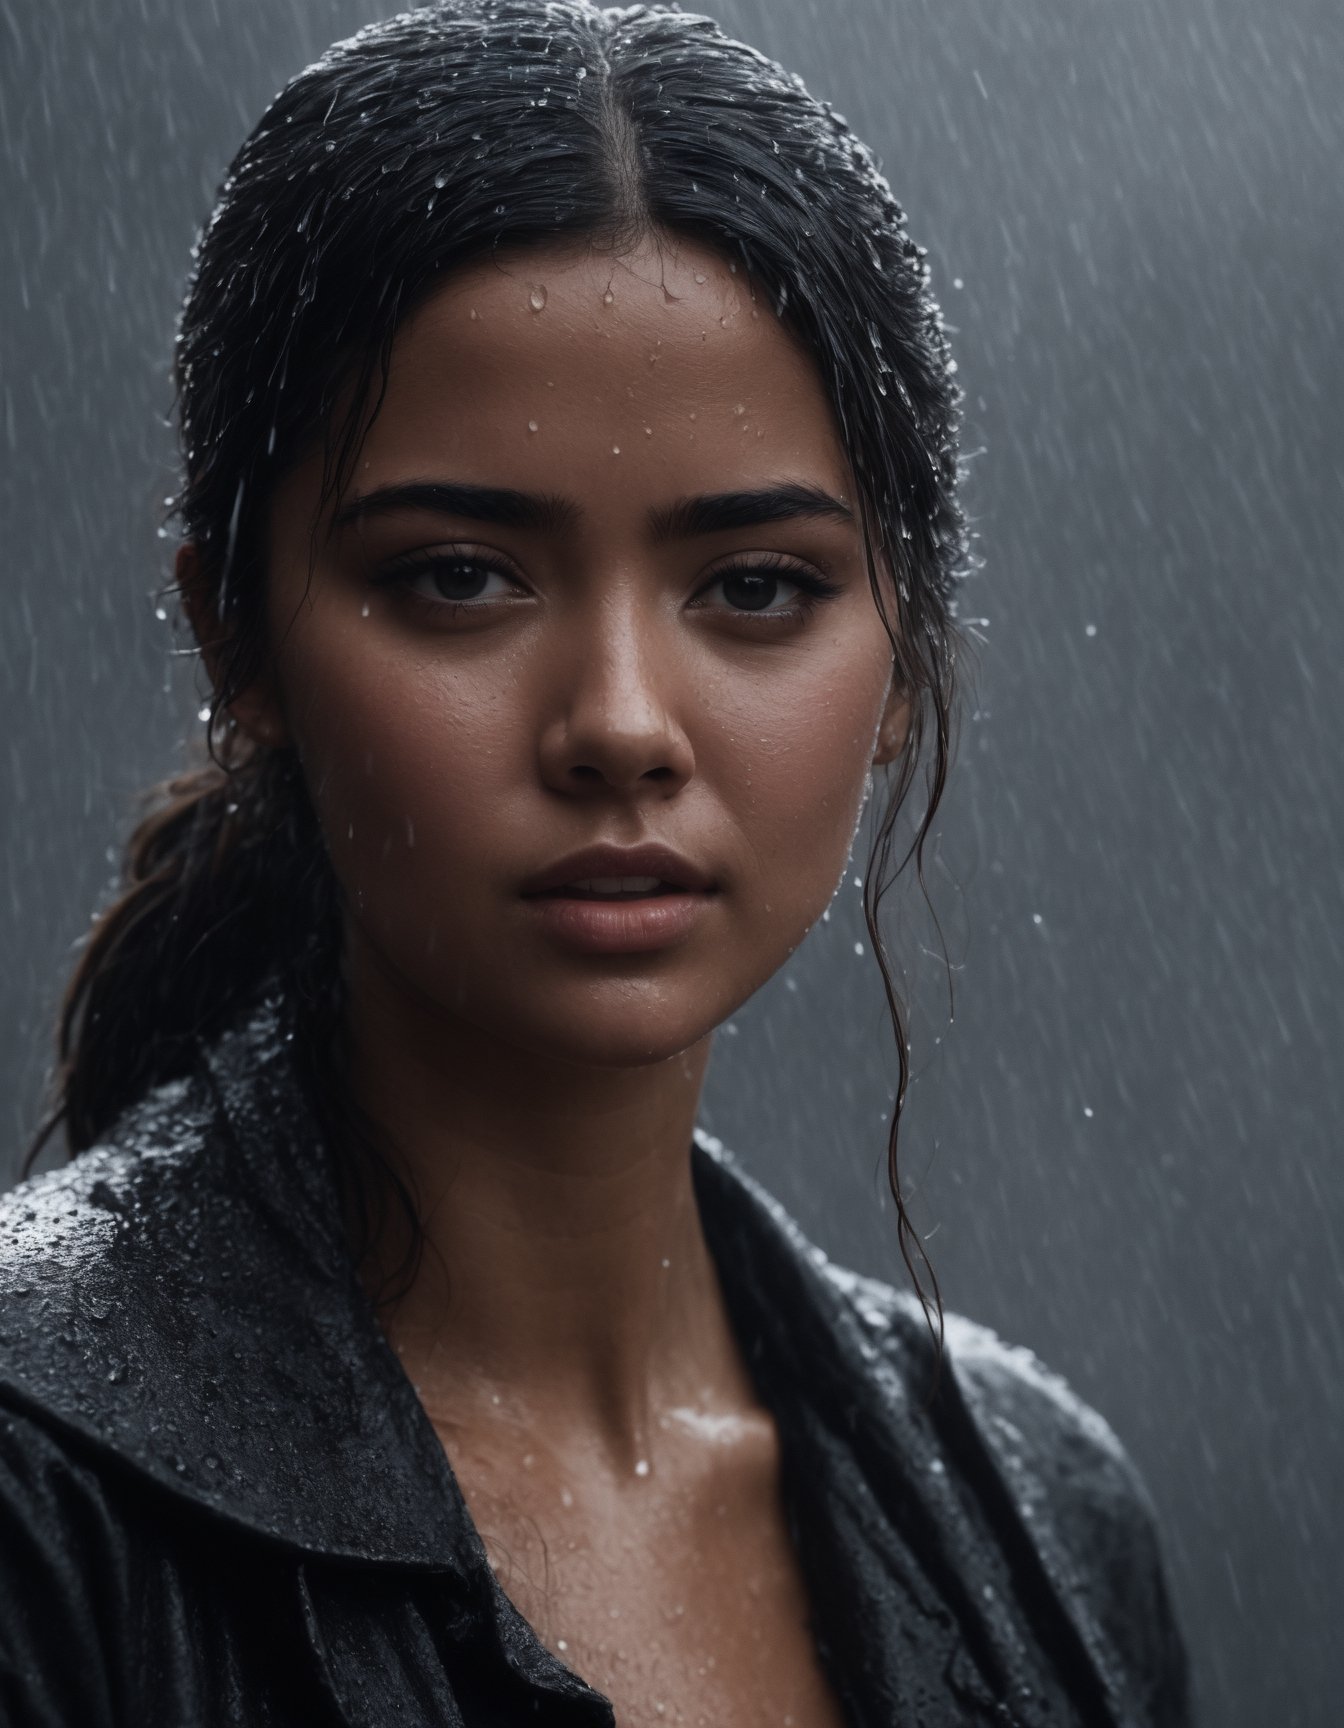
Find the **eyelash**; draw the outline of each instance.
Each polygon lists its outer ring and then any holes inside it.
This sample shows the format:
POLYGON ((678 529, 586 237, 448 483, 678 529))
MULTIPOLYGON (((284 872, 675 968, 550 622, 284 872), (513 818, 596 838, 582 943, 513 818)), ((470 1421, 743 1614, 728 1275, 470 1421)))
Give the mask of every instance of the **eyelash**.
MULTIPOLYGON (((727 608, 734 616, 743 618, 796 621, 807 616, 820 604, 842 593, 841 585, 815 571, 795 564, 778 554, 766 554, 719 569, 699 593, 703 594, 735 576, 774 576, 792 584, 799 591, 797 601, 789 607, 755 610, 748 608, 727 608)), ((393 561, 369 580, 379 588, 406 590, 411 600, 449 617, 486 609, 497 602, 485 600, 456 601, 408 593, 413 581, 445 567, 471 565, 483 573, 517 581, 512 571, 501 559, 465 552, 449 554, 411 554, 393 561)))

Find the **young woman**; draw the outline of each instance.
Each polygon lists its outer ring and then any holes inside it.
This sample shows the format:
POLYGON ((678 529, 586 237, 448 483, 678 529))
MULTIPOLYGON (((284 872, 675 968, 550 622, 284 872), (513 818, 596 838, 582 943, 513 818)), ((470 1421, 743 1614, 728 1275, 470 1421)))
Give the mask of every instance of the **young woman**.
POLYGON ((197 253, 176 363, 184 466, 176 588, 211 681, 208 760, 170 784, 131 840, 121 895, 100 915, 66 994, 54 1115, 78 1158, 8 1197, 0 1225, 0 1716, 17 1724, 836 1724, 1176 1724, 1185 1720, 1183 1664, 1144 1492, 1111 1431, 1030 1357, 951 1317, 916 1277, 919 1299, 835 1268, 694 1123, 713 1031, 782 965, 833 897, 876 774, 885 798, 866 902, 875 919, 899 807, 923 766, 926 833, 950 755, 955 584, 963 564, 951 362, 920 254, 868 152, 799 82, 696 16, 535 0, 465 0, 404 15, 337 46, 279 95, 234 162, 197 253))

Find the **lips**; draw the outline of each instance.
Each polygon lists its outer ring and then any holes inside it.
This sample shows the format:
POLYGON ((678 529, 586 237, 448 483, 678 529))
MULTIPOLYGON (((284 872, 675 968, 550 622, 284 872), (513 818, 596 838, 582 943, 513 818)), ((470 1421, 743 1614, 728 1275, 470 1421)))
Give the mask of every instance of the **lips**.
POLYGON ((711 892, 717 885, 708 873, 667 846, 649 842, 630 849, 604 843, 563 857, 526 880, 521 891, 525 897, 559 897, 579 899, 635 900, 672 893, 711 892))

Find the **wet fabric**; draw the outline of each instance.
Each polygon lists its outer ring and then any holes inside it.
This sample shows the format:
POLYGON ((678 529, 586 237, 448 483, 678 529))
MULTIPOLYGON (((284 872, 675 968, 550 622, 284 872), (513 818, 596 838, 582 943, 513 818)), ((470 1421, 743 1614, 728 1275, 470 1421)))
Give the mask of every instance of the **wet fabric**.
MULTIPOLYGON (((0 1723, 6 1728, 208 1724, 590 1728, 613 1723, 610 1703, 545 1649, 497 1583, 441 1445, 354 1275, 328 1159, 292 1067, 283 999, 270 995, 202 1053, 196 1071, 147 1095, 102 1145, 0 1201, 0 1723)), ((785 1505, 808 1589, 819 1654, 853 1728, 1177 1727, 1187 1721, 1184 1651, 1169 1606, 1150 1501, 1110 1428, 1032 1357, 963 1318, 948 1321, 948 1364, 932 1401, 929 1338, 914 1298, 836 1267, 710 1137, 698 1133, 691 1154, 698 1203, 737 1339, 780 1434, 785 1505)))

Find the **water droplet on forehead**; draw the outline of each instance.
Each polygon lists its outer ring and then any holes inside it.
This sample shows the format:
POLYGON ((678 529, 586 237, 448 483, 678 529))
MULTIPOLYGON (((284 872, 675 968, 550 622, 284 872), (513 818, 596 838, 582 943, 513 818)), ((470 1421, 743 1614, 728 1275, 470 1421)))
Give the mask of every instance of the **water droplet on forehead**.
POLYGON ((545 308, 547 301, 547 292, 544 286, 538 285, 533 287, 529 295, 529 304, 534 312, 540 312, 545 308))

